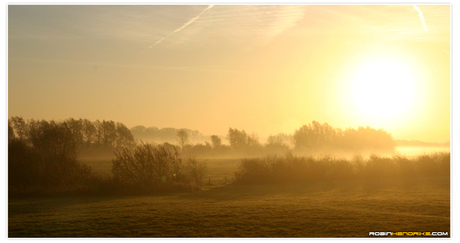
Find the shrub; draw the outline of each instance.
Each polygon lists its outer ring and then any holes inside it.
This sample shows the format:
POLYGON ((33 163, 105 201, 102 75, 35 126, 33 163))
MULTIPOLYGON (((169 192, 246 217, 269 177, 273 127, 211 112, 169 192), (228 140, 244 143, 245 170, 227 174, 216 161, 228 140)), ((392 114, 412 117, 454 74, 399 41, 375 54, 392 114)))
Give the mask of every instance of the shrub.
POLYGON ((396 176, 398 173, 398 168, 397 166, 391 158, 387 157, 383 157, 375 154, 371 154, 365 165, 364 170, 364 176, 368 179, 374 179, 386 177, 396 176))
POLYGON ((203 161, 198 161, 197 159, 193 158, 189 158, 187 159, 186 168, 186 172, 189 179, 192 184, 193 188, 194 187, 200 188, 203 184, 203 180, 205 177, 208 171, 207 163, 203 161))
POLYGON ((235 174, 236 181, 242 183, 263 183, 270 182, 272 178, 271 179, 272 174, 270 172, 271 168, 270 161, 266 159, 262 158, 254 158, 248 159, 244 158, 241 162, 235 174))
POLYGON ((365 159, 359 156, 355 156, 352 160, 339 159, 329 156, 323 156, 318 158, 308 157, 296 157, 289 153, 286 157, 269 156, 259 158, 243 159, 235 173, 236 182, 244 184, 259 183, 311 182, 330 180, 366 179, 366 181, 380 180, 386 178, 400 178, 436 176, 450 176, 450 153, 435 153, 430 155, 424 155, 413 158, 409 158, 402 156, 387 157, 379 156, 374 154, 365 159))
POLYGON ((178 185, 186 180, 181 173, 181 166, 182 162, 179 153, 175 147, 169 148, 164 145, 155 146, 151 144, 141 143, 133 149, 127 148, 120 149, 115 152, 116 157, 113 161, 112 170, 114 177, 114 179, 123 185, 134 188, 144 190, 159 190, 168 188, 172 185, 178 185))
POLYGON ((335 160, 331 161, 328 167, 328 174, 327 172, 328 179, 333 180, 340 180, 351 179, 355 177, 356 175, 355 169, 353 164, 350 162, 346 160, 342 159, 333 159, 335 160))
POLYGON ((416 171, 416 166, 413 160, 410 159, 405 156, 397 155, 392 157, 398 167, 400 176, 405 177, 411 177, 415 176, 419 174, 417 170, 416 171))
POLYGON ((450 175, 450 153, 435 153, 427 155, 422 155, 417 157, 414 163, 417 165, 418 173, 425 176, 445 176, 450 175))

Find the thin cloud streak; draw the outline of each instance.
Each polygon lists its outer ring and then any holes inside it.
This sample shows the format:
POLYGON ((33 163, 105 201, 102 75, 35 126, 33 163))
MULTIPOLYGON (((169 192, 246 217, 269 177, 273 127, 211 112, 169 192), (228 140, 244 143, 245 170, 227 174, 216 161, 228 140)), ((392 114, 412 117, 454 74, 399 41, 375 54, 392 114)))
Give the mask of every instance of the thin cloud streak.
POLYGON ((167 36, 162 38, 150 46, 146 49, 141 52, 141 54, 145 52, 146 51, 159 43, 170 36, 171 35, 167 35, 167 36))
POLYGON ((215 5, 210 5, 195 17, 191 19, 191 20, 184 24, 180 27, 174 31, 174 33, 178 32, 189 25, 195 21, 206 11, 212 8, 215 5))
MULTIPOLYGON (((202 14, 206 11, 214 7, 214 5, 210 5, 206 8, 195 17, 191 19, 191 20, 187 22, 177 29, 172 32, 175 33, 176 33, 187 27, 187 26, 191 24, 198 19, 199 19, 202 14)), ((143 53, 149 49, 163 41, 163 40, 167 38, 172 34, 169 34, 150 46, 146 49, 141 52, 142 53, 143 53)))
POLYGON ((419 8, 415 5, 413 5, 415 9, 416 9, 419 14, 419 17, 424 29, 426 30, 424 31, 428 31, 427 24, 426 26, 425 20, 423 14, 423 13, 420 8, 419 8))

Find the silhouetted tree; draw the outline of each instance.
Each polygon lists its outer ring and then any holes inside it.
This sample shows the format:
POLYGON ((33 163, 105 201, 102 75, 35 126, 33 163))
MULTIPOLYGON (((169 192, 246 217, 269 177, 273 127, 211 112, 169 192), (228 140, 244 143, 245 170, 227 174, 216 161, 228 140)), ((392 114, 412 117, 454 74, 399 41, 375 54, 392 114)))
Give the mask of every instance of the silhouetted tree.
POLYGON ((101 123, 98 119, 95 124, 97 131, 97 140, 99 144, 106 148, 112 148, 116 147, 116 142, 117 138, 115 122, 113 121, 107 121, 103 120, 101 123))
POLYGON ((283 142, 281 137, 280 136, 270 135, 269 136, 267 139, 267 144, 272 145, 278 144, 282 144, 283 142))
POLYGON ((92 148, 98 149, 104 146, 113 149, 118 146, 129 146, 134 144, 134 139, 130 131, 123 124, 110 121, 97 122, 93 123, 88 120, 70 118, 64 121, 30 120, 26 121, 20 117, 13 117, 8 120, 8 159, 9 189, 16 191, 29 191, 42 192, 81 190, 83 188, 89 188, 90 183, 95 183, 95 178, 90 167, 78 162, 79 148, 87 149, 92 148))
POLYGON ((74 139, 76 143, 77 148, 82 146, 84 142, 83 137, 83 132, 82 134, 83 126, 83 121, 82 119, 76 120, 73 118, 71 118, 64 121, 64 123, 67 124, 67 125, 74 137, 74 139))
POLYGON ((302 126, 300 129, 295 131, 293 138, 296 149, 304 150, 333 149, 356 150, 392 150, 395 145, 394 141, 391 135, 382 129, 377 130, 369 127, 359 127, 358 129, 348 128, 344 131, 340 129, 335 129, 326 123, 322 124, 314 120, 311 124, 302 126))
POLYGON ((14 137, 20 140, 25 141, 28 139, 28 127, 26 123, 22 117, 14 116, 16 117, 12 117, 9 119, 9 123, 14 133, 14 137))
POLYGON ((147 128, 143 126, 136 126, 130 129, 136 141, 137 140, 147 141, 155 143, 161 143, 165 142, 174 143, 178 142, 177 131, 183 130, 187 132, 188 136, 188 142, 191 143, 198 142, 202 142, 207 138, 200 133, 200 132, 196 130, 186 129, 165 128, 159 129, 156 127, 149 127, 147 128))
POLYGON ((228 139, 231 147, 235 149, 246 147, 248 144, 248 136, 246 132, 244 130, 240 131, 236 129, 229 128, 228 134, 226 138, 228 139))
POLYGON ((8 141, 11 141, 15 139, 16 137, 14 131, 14 129, 12 128, 10 120, 8 122, 8 141))
POLYGON ((93 146, 106 151, 113 151, 119 147, 128 146, 133 146, 135 143, 134 137, 131 132, 125 125, 121 123, 117 123, 113 121, 102 121, 97 120, 97 121, 93 123, 93 127, 89 122, 84 122, 85 135, 90 140, 86 141, 93 146), (91 135, 92 131, 95 136, 91 135))
POLYGON ((84 145, 84 146, 88 148, 96 144, 97 140, 97 130, 94 124, 90 121, 86 119, 85 118, 82 122, 82 126, 81 131, 83 139, 84 145))
POLYGON ((30 139, 32 144, 37 151, 45 158, 50 158, 57 157, 74 160, 77 156, 76 150, 77 144, 77 140, 74 133, 67 123, 57 123, 54 121, 49 122, 44 120, 38 122, 32 123, 30 127, 30 139))
POLYGON ((284 154, 288 152, 289 151, 289 147, 283 140, 284 134, 279 134, 277 135, 271 135, 267 138, 267 142, 265 146, 265 150, 266 149, 268 153, 273 154, 284 154))
POLYGON ((89 166, 82 165, 77 162, 77 140, 74 133, 67 123, 56 123, 54 120, 49 122, 44 120, 42 121, 31 121, 29 130, 30 136, 30 141, 34 149, 38 155, 43 172, 42 182, 50 185, 69 186, 73 184, 76 185, 91 174, 91 170, 89 166))
POLYGON ((116 148, 124 146, 133 146, 135 142, 134 139, 134 138, 130 130, 124 124, 120 123, 116 123, 116 130, 117 136, 115 148, 116 148))
POLYGON ((260 145, 259 138, 257 134, 255 133, 253 133, 247 136, 247 145, 251 147, 261 146, 260 145))
POLYGON ((177 139, 182 150, 183 148, 184 150, 184 145, 188 143, 189 139, 189 137, 188 132, 184 129, 182 129, 177 131, 177 139))
POLYGON ((334 146, 337 139, 337 134, 334 128, 332 128, 328 123, 321 124, 317 121, 313 121, 312 124, 305 125, 295 132, 294 137, 294 141, 296 148, 310 148, 308 149, 317 148, 325 148, 329 147, 334 146))
POLYGON ((228 134, 226 138, 229 140, 230 146, 235 152, 240 153, 247 155, 253 155, 258 154, 262 152, 263 147, 260 145, 258 136, 254 133, 250 135, 248 135, 244 130, 238 131, 240 130, 236 129, 229 128, 229 130, 228 134))
POLYGON ((220 136, 214 135, 211 136, 212 147, 215 149, 216 149, 222 146, 222 142, 221 138, 218 137, 220 136))
POLYGON ((377 130, 369 127, 370 126, 363 127, 359 126, 357 130, 350 128, 346 129, 343 134, 343 138, 347 147, 355 150, 361 150, 365 149, 372 150, 391 150, 395 147, 395 143, 393 137, 388 133, 382 129, 377 130))

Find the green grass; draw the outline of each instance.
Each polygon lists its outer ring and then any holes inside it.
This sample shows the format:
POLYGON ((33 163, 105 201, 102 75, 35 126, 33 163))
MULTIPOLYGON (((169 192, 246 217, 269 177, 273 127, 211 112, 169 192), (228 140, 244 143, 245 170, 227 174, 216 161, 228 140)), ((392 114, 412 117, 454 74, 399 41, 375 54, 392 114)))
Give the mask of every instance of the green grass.
MULTIPOLYGON (((369 231, 439 231, 450 232, 450 179, 446 177, 414 178, 408 180, 390 180, 372 183, 367 183, 358 181, 322 182, 307 184, 253 185, 248 186, 232 185, 209 186, 198 192, 152 196, 124 197, 67 197, 24 199, 10 199, 8 203, 8 237, 300 237, 304 238, 317 237, 367 237, 369 231)), ((237 164, 215 162, 209 161, 215 183, 226 173, 224 166, 230 168, 237 164)))

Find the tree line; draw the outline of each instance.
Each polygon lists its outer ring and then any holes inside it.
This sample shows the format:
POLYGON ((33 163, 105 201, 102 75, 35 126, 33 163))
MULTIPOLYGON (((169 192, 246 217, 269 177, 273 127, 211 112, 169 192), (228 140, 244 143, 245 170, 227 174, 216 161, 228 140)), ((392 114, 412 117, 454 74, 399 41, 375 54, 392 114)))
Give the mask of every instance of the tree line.
POLYGON ((80 156, 103 154, 112 154, 116 149, 127 146, 133 146, 135 143, 134 137, 129 128, 122 123, 118 122, 102 120, 102 121, 97 120, 92 122, 87 119, 67 119, 61 122, 31 119, 26 121, 21 117, 11 117, 8 121, 8 135, 9 139, 14 139, 29 144, 33 144, 33 139, 35 139, 42 133, 44 133, 43 127, 47 126, 47 124, 53 124, 61 127, 71 136, 76 148, 77 152, 80 156))
POLYGON ((68 190, 78 190, 91 176, 91 168, 85 165, 78 163, 77 159, 78 155, 77 149, 81 142, 75 132, 70 122, 40 121, 33 120, 25 121, 19 117, 14 117, 8 120, 8 182, 9 192, 14 191, 29 192, 42 190, 44 188, 58 190, 65 188, 68 190))
MULTIPOLYGON (((138 191, 174 190, 178 189, 191 190, 201 187, 207 168, 206 164, 195 159, 197 155, 212 156, 225 156, 254 157, 266 154, 286 154, 293 151, 285 141, 290 136, 283 134, 271 135, 265 144, 260 143, 258 135, 234 128, 229 128, 227 136, 228 144, 224 144, 221 137, 216 135, 210 136, 210 141, 203 144, 190 144, 190 130, 184 129, 176 130, 176 143, 151 144, 136 140, 131 131, 122 123, 104 120, 92 122, 86 119, 69 119, 61 121, 25 120, 20 117, 11 117, 8 121, 8 165, 9 191, 31 192, 46 191, 138 191), (98 156, 103 153, 112 155, 112 178, 99 178, 88 165, 80 163, 79 159, 86 156, 98 156)), ((302 126, 293 134, 294 151, 311 151, 325 149, 390 149, 394 144, 391 135, 383 130, 376 130, 368 127, 342 130, 333 128, 326 123, 321 124, 313 120, 312 124, 302 126)))
POLYGON ((207 170, 206 164, 193 158, 183 159, 177 146, 166 143, 158 145, 148 144, 142 142, 136 143, 130 131, 124 124, 111 121, 101 121, 91 122, 85 119, 76 120, 72 118, 63 121, 29 120, 25 121, 22 117, 11 117, 8 121, 8 185, 9 195, 35 195, 73 193, 124 193, 168 191, 181 190, 194 190, 202 186, 202 181, 207 170), (102 153, 112 153, 115 157, 112 161, 112 177, 104 178, 94 173, 90 166, 79 162, 79 157, 89 154, 95 155, 102 153))
POLYGON ((333 127, 326 123, 322 124, 314 120, 311 124, 304 125, 295 131, 293 135, 281 133, 274 135, 270 135, 265 143, 261 143, 259 137, 256 133, 248 133, 244 130, 239 130, 235 128, 229 128, 228 132, 225 138, 228 143, 224 145, 220 136, 212 134, 210 143, 206 141, 202 144, 191 144, 188 139, 186 129, 177 130, 177 138, 183 152, 196 155, 211 156, 259 156, 269 154, 284 154, 288 152, 313 154, 347 152, 358 152, 362 151, 379 152, 390 152, 394 150, 396 144, 394 139, 391 134, 382 129, 375 129, 368 126, 364 127, 342 129, 333 127), (293 143, 293 147, 288 145, 293 143))
POLYGON ((395 141, 391 134, 382 129, 375 129, 368 126, 364 127, 360 126, 358 129, 350 128, 343 130, 339 128, 334 128, 326 123, 322 124, 314 120, 311 124, 305 125, 295 131, 293 139, 294 139, 295 148, 298 150, 331 150, 354 151, 360 151, 364 150, 373 151, 390 151, 394 149, 395 145, 395 141))
POLYGON ((158 128, 154 126, 149 127, 141 126, 143 125, 133 126, 130 130, 132 134, 136 140, 141 140, 146 142, 161 143, 167 142, 168 143, 176 143, 177 139, 177 132, 181 130, 187 133, 189 141, 194 143, 206 141, 210 137, 202 135, 199 131, 190 129, 178 129, 170 127, 164 128, 158 128))

